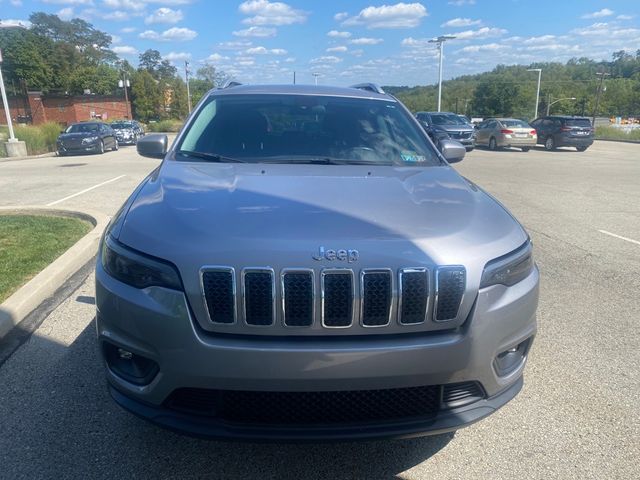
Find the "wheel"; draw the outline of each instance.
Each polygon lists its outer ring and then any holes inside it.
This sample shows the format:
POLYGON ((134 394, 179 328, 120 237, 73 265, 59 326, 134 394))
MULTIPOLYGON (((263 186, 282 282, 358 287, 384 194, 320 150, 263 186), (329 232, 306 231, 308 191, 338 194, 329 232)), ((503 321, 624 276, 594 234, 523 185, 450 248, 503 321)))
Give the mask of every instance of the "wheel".
POLYGON ((57 156, 61 157, 65 156, 65 152, 59 151, 55 152, 57 153, 57 156))
POLYGON ((521 148, 522 152, 529 152, 530 148, 531 147, 523 147, 521 148))
POLYGON ((138 134, 134 135, 133 142, 134 145, 137 145, 138 139, 138 135, 136 135, 138 134))
POLYGON ((497 143, 495 137, 491 137, 488 146, 489 150, 495 151, 498 147, 497 148, 497 143))
POLYGON ((474 147, 467 147, 466 150, 468 152, 470 152, 474 150, 474 147))
POLYGON ((588 147, 586 146, 580 146, 576 147, 576 148, 578 152, 582 152, 586 151, 588 147))
POLYGON ((550 136, 546 138, 544 145, 545 150, 550 151, 554 150, 555 148, 555 144, 554 140, 552 136, 550 136))
POLYGON ((118 140, 114 141, 114 146, 112 150, 114 151, 118 151, 119 147, 118 141, 116 141, 118 140))
POLYGON ((103 154, 105 153, 105 149, 104 142, 101 140, 98 146, 98 152, 99 154, 103 154))

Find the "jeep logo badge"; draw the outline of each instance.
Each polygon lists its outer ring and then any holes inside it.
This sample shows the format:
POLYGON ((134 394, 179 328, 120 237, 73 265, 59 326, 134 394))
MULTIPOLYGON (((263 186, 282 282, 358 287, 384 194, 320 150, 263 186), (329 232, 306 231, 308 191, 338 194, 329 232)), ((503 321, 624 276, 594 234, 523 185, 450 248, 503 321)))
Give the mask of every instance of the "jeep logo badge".
POLYGON ((320 246, 317 254, 311 256, 313 259, 319 261, 325 260, 332 261, 346 261, 350 263, 357 261, 359 258, 359 254, 358 250, 352 249, 347 250, 345 249, 334 250, 332 249, 325 250, 324 246, 320 246))

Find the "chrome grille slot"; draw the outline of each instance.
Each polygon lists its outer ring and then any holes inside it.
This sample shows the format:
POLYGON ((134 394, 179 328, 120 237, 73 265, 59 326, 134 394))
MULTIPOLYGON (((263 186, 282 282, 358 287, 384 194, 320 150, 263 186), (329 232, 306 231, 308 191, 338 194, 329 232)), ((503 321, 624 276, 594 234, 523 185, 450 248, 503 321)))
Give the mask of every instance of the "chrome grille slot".
POLYGON ((457 317, 459 308, 462 301, 466 284, 466 269, 462 266, 448 266, 438 268, 436 275, 435 312, 435 322, 452 320, 457 317))
POLYGON ((312 325, 314 316, 314 275, 312 270, 284 270, 281 276, 282 288, 282 302, 284 325, 292 327, 304 327, 312 325))
POLYGON ((352 270, 343 269, 345 270, 336 269, 334 270, 324 270, 321 275, 322 303, 322 325, 328 328, 345 328, 351 326, 353 317, 354 289, 354 279, 352 270))
POLYGON ((236 295, 235 278, 234 269, 227 267, 204 267, 201 271, 201 285, 202 291, 205 301, 205 306, 211 322, 219 324, 232 324, 236 322, 236 295))
POLYGON ((274 323, 275 313, 274 309, 275 303, 274 273, 272 269, 252 269, 243 269, 243 284, 245 320, 248 325, 259 326, 269 326, 274 323))
POLYGON ((386 269, 370 269, 361 271, 361 280, 360 284, 361 292, 361 315, 362 325, 368 327, 380 327, 388 325, 390 321, 392 297, 392 274, 390 270, 386 269))
POLYGON ((400 271, 399 280, 399 315, 400 323, 405 325, 414 324, 419 324, 425 322, 428 308, 429 290, 429 280, 428 271, 424 268, 408 268, 400 271))

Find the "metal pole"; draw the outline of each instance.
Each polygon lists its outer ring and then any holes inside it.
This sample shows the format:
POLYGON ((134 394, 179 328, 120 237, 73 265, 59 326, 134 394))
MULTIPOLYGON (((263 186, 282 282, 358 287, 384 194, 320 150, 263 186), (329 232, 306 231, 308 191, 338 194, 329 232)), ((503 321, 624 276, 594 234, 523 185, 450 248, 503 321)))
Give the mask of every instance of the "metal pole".
POLYGON ((540 90, 541 78, 541 69, 538 69, 538 79, 537 88, 536 101, 534 119, 538 117, 539 99, 540 90))
POLYGON ((550 112, 551 100, 551 94, 548 94, 548 98, 547 105, 546 115, 549 116, 550 112))
POLYGON ((132 115, 131 108, 128 97, 128 82, 126 70, 123 70, 123 83, 125 98, 127 113, 129 121, 130 120, 132 120, 132 115))
POLYGON ((442 80, 443 58, 443 41, 439 41, 439 75, 438 92, 438 96, 437 111, 440 112, 441 110, 441 104, 442 84, 442 80))
POLYGON ((187 93, 188 109, 188 113, 191 113, 192 108, 191 103, 191 98, 189 82, 189 68, 188 70, 189 65, 188 61, 185 61, 185 73, 186 85, 187 93))
POLYGON ((295 86, 296 82, 296 71, 293 71, 293 83, 295 86))
POLYGON ((318 84, 318 78, 320 74, 318 73, 312 73, 312 75, 314 76, 315 82, 316 87, 318 84))
POLYGON ((600 81, 596 94, 596 100, 592 121, 592 127, 596 128, 595 127, 595 121, 599 105, 600 97, 601 96, 603 83, 605 76, 609 76, 609 74, 604 72, 599 72, 595 74, 600 77, 600 81))
POLYGON ((3 79, 1 66, 2 64, 2 54, 0 50, 0 90, 1 94, 9 131, 9 141, 16 141, 13 128, 11 117, 3 79))

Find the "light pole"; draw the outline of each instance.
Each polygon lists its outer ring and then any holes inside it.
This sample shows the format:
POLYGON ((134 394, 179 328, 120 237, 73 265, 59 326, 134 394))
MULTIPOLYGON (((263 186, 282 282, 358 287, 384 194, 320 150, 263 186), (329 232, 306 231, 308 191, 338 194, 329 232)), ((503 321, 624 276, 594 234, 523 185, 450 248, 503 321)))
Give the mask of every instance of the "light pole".
POLYGON ((318 84, 318 78, 320 75, 320 73, 315 72, 311 74, 314 78, 316 87, 318 84))
POLYGON ((438 96, 437 111, 440 112, 441 110, 441 104, 442 82, 443 58, 443 45, 445 41, 455 39, 455 36, 448 35, 444 35, 428 41, 431 43, 436 43, 439 48, 439 73, 438 92, 438 96))
POLYGON ((192 109, 191 100, 190 88, 189 83, 189 72, 190 74, 189 66, 189 62, 185 60, 185 77, 187 94, 188 112, 190 114, 192 109))
POLYGON ((10 112, 3 79, 1 65, 2 67, 2 54, 0 49, 0 89, 3 105, 5 112, 8 127, 9 131, 9 142, 14 142, 18 140, 15 137, 10 112))
POLYGON ((610 75, 609 73, 603 72, 597 72, 596 75, 600 77, 600 82, 597 89, 596 94, 596 99, 592 122, 592 127, 595 128, 595 121, 598 109, 600 97, 601 96, 603 83, 605 77, 610 75))
POLYGON ((527 69, 527 71, 532 72, 538 72, 538 78, 537 87, 536 100, 534 112, 534 118, 535 120, 538 116, 539 96, 540 92, 541 76, 542 69, 538 68, 534 68, 536 69, 527 69))
POLYGON ((564 100, 576 100, 576 98, 574 97, 566 97, 558 99, 552 102, 551 101, 551 95, 549 95, 549 100, 547 104, 547 117, 550 113, 550 107, 554 104, 564 100))

